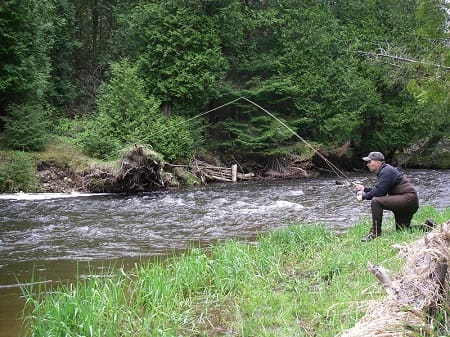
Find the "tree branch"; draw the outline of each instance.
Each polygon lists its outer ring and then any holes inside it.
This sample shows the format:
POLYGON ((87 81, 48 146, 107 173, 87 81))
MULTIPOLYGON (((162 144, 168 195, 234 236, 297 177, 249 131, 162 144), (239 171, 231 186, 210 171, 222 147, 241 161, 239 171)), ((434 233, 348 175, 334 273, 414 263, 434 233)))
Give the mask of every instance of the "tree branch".
POLYGON ((440 64, 434 63, 430 63, 422 62, 417 60, 404 57, 396 56, 383 53, 379 53, 360 51, 360 50, 356 52, 361 55, 375 57, 382 57, 404 62, 414 63, 427 65, 446 70, 450 70, 450 67, 444 66, 440 64))

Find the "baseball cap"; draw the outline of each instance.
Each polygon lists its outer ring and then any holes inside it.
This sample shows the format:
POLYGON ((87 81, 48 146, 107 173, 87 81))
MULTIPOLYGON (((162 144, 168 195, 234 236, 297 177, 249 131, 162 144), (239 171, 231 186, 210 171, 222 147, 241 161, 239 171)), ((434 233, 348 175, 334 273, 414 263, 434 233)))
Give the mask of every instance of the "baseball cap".
POLYGON ((380 152, 370 152, 368 155, 368 156, 361 158, 365 161, 383 161, 385 160, 384 155, 380 152))

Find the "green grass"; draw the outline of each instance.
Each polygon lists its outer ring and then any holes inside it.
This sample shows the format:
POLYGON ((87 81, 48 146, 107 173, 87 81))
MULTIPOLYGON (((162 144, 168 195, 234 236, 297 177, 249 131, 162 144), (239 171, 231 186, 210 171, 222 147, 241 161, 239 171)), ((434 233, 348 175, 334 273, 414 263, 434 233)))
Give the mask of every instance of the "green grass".
MULTIPOLYGON (((361 243, 359 239, 367 233, 370 224, 365 219, 345 234, 337 236, 322 226, 295 225, 262 235, 254 245, 232 240, 207 249, 194 248, 183 254, 160 262, 138 263, 130 273, 118 268, 111 268, 107 274, 51 289, 26 288, 29 336, 36 336, 247 336, 288 337, 297 336, 333 336, 352 326, 364 314, 362 302, 386 295, 373 275, 367 270, 367 262, 378 263, 394 273, 401 268, 403 261, 397 258, 397 251, 390 246, 395 243, 404 243, 416 240, 424 234, 420 230, 396 233, 392 222, 386 221, 383 236, 369 243, 361 243)), ((431 207, 421 207, 413 220, 418 224, 431 217, 439 224, 450 219, 450 208, 440 212, 431 207)))
MULTIPOLYGON (((60 136, 53 138, 51 142, 43 151, 35 152, 28 152, 4 149, 0 149, 0 193, 5 192, 41 192, 41 187, 36 172, 40 166, 47 167, 56 167, 70 173, 82 173, 95 167, 110 172, 118 169, 120 164, 117 162, 107 162, 90 158, 82 153, 82 152, 69 138, 60 136)), ((0 133, 0 142, 2 136, 0 133)))

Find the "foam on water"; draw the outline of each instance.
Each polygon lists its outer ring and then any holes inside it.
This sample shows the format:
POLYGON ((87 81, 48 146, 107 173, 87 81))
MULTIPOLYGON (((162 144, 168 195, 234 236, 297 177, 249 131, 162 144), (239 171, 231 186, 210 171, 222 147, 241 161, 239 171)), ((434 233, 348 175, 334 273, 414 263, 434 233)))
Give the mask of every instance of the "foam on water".
POLYGON ((27 193, 21 192, 8 194, 8 193, 0 194, 0 199, 9 200, 45 200, 54 199, 69 198, 84 197, 88 197, 104 195, 109 195, 106 193, 82 193, 74 191, 68 193, 27 193))

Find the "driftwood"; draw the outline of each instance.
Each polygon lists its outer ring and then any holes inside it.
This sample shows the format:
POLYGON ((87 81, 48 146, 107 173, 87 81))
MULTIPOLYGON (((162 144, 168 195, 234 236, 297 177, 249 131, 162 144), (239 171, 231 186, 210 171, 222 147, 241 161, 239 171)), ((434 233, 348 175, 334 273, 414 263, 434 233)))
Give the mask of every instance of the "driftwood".
MULTIPOLYGON (((232 182, 232 171, 231 167, 225 167, 215 166, 207 163, 203 161, 197 159, 194 163, 194 168, 197 176, 201 178, 202 182, 212 181, 227 182, 232 182)), ((237 180, 248 180, 255 177, 254 173, 248 173, 246 174, 237 172, 236 176, 237 180)))
POLYGON ((379 301, 373 301, 369 306, 366 314, 358 321, 354 327, 341 333, 338 337, 371 336, 429 336, 435 333, 438 318, 447 317, 443 314, 448 307, 448 294, 450 277, 448 271, 450 240, 450 221, 429 232, 423 238, 407 246, 400 246, 400 256, 406 257, 406 263, 400 277, 393 279, 384 268, 368 263, 368 268, 377 278, 387 291, 387 296, 379 301))

